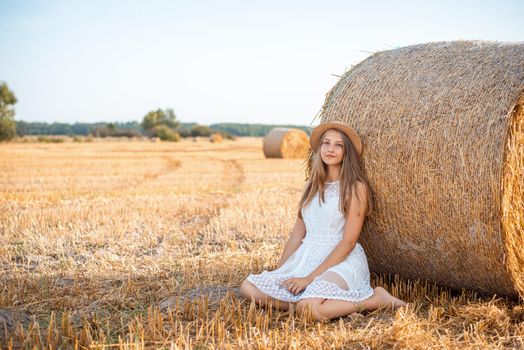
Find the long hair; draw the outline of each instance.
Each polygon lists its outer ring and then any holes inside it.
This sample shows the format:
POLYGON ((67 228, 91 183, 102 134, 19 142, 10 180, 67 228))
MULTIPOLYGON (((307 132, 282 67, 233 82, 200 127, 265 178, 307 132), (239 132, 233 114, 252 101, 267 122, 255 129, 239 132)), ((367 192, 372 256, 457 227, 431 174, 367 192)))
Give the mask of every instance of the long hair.
MULTIPOLYGON (((344 152, 339 180, 340 194, 339 208, 345 217, 348 214, 352 199, 352 193, 355 193, 359 201, 361 200, 356 189, 357 181, 362 182, 365 186, 367 193, 367 208, 365 216, 371 214, 373 205, 371 191, 368 185, 366 177, 360 166, 360 158, 353 144, 345 134, 339 131, 343 140, 344 152)), ((327 173, 327 165, 322 161, 320 153, 320 146, 319 146, 316 152, 311 153, 308 163, 307 181, 298 207, 298 217, 302 218, 301 210, 311 202, 318 191, 319 197, 319 204, 325 203, 324 192, 325 184, 327 173)), ((328 129, 321 135, 320 143, 321 146, 327 131, 332 129, 328 129)))

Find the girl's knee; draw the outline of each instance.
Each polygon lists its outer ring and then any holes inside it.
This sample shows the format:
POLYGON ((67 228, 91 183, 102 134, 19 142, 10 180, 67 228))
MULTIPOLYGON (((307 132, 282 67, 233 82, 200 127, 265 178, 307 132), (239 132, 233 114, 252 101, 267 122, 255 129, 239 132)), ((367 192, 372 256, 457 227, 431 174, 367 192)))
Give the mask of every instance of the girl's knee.
POLYGON ((241 295, 248 299, 254 299, 258 302, 263 296, 259 289, 253 284, 246 279, 245 279, 242 284, 240 290, 241 295))
POLYGON ((246 279, 242 282, 240 290, 241 295, 242 295, 247 298, 251 298, 251 297, 253 294, 253 287, 254 287, 251 282, 250 282, 246 279))

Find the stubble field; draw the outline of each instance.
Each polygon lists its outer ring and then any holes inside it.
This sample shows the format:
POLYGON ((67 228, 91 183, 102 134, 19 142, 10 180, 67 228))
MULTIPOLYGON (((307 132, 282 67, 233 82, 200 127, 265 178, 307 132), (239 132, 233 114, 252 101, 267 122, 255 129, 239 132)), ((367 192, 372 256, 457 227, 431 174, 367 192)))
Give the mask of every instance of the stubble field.
POLYGON ((214 348, 293 349, 366 348, 463 349, 524 348, 524 305, 495 296, 480 296, 471 291, 453 291, 426 282, 404 280, 395 276, 372 276, 372 285, 383 286, 396 296, 410 302, 408 307, 397 311, 380 310, 352 318, 344 318, 327 323, 312 322, 294 313, 257 308, 239 296, 238 287, 248 272, 274 268, 293 223, 304 178, 301 160, 265 159, 262 153, 262 139, 245 138, 216 144, 186 140, 177 143, 121 142, 64 143, 60 144, 16 143, 0 144, 0 341, 3 348, 84 348, 88 349, 131 348, 201 349, 214 348))

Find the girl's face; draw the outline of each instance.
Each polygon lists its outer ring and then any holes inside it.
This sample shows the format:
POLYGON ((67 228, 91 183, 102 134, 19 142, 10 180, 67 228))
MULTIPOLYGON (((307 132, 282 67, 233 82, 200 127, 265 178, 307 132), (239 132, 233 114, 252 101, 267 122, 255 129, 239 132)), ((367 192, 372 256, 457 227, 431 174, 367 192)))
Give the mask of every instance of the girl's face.
POLYGON ((325 132, 321 145, 320 150, 321 160, 327 165, 337 165, 341 164, 344 156, 344 144, 341 132, 333 129, 330 129, 325 132))

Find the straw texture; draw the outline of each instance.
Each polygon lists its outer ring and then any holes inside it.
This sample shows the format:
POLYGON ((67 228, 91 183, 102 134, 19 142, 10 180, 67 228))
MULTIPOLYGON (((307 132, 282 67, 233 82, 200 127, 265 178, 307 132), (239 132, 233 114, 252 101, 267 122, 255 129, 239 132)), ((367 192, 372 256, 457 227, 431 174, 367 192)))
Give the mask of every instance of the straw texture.
POLYGON ((306 158, 308 153, 309 145, 309 139, 307 135, 303 130, 290 128, 273 128, 265 137, 263 141, 263 150, 266 158, 306 158))
POLYGON ((524 43, 509 43, 458 41, 416 45, 374 54, 344 74, 327 95, 320 116, 321 122, 339 120, 350 124, 362 138, 364 148, 361 161, 373 192, 374 212, 366 221, 361 237, 372 271, 379 273, 397 273, 409 278, 423 278, 456 288, 470 288, 484 292, 524 298, 524 43))

